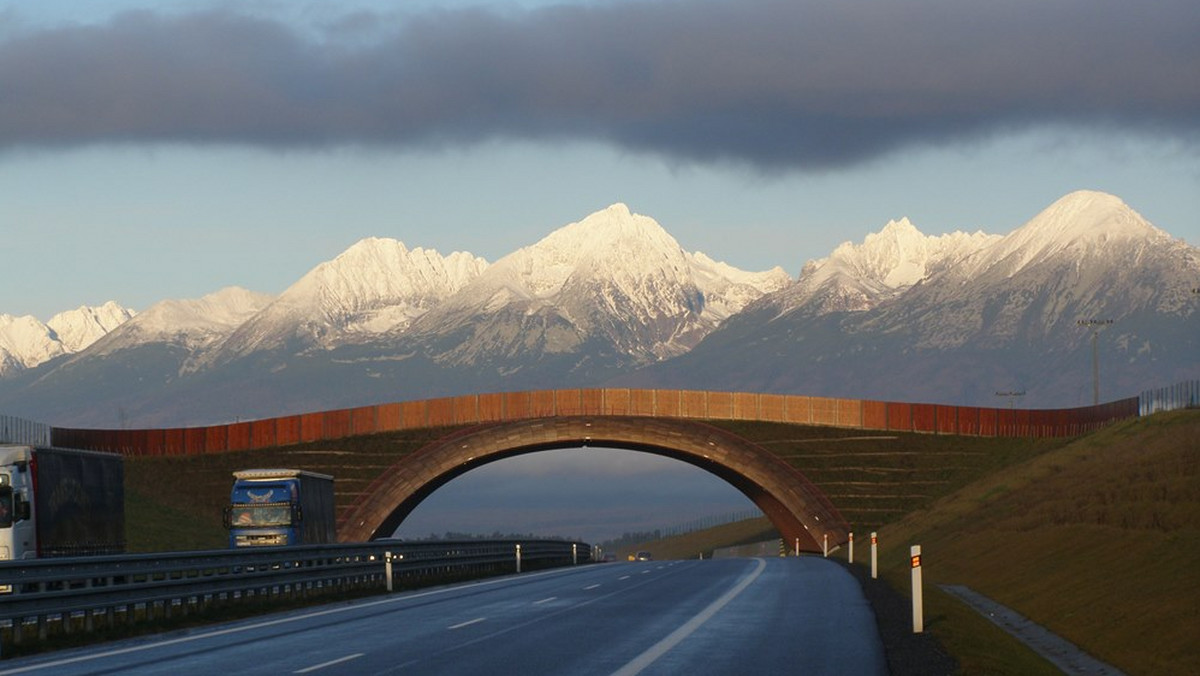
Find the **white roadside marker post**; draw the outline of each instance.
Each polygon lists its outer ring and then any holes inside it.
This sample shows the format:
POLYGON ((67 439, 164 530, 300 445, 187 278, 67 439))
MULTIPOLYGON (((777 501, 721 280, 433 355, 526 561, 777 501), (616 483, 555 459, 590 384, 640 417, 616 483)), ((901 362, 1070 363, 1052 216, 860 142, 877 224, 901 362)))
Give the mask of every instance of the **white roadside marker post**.
POLYGON ((393 556, 391 551, 385 551, 385 566, 386 588, 390 594, 393 590, 393 556))
POLYGON ((517 544, 515 548, 516 556, 516 573, 521 573, 521 545, 517 544))
POLYGON ((823 534, 823 556, 828 559, 828 552, 829 554, 828 545, 828 533, 823 534))
POLYGON ((578 565, 577 544, 573 543, 572 546, 572 565, 578 565))
POLYGON ((923 610, 922 587, 921 556, 921 545, 912 545, 910 551, 910 557, 912 588, 912 611, 913 633, 923 633, 923 610))
POLYGON ((870 540, 871 544, 871 579, 877 579, 877 533, 872 531, 870 540))
POLYGON ((800 555, 800 538, 796 537, 798 538, 795 538, 795 550, 794 555, 797 557, 801 556, 800 555))
POLYGON ((854 535, 851 531, 848 536, 848 563, 853 564, 854 560, 854 535))

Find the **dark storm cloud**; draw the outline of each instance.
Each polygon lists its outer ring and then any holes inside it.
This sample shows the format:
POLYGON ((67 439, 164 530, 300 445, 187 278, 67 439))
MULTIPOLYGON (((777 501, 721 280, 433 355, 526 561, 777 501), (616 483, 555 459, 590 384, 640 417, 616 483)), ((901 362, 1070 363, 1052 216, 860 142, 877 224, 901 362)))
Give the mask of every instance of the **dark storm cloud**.
POLYGON ((18 33, 0 31, 0 149, 122 142, 231 143, 283 148, 353 144, 398 147, 462 144, 494 137, 597 140, 682 160, 734 160, 762 167, 825 167, 851 163, 911 144, 940 144, 1034 124, 1105 125, 1176 135, 1194 148, 1200 133, 1200 7, 1194 0, 1135 3, 1119 0, 1019 0, 984 4, 957 0, 635 1, 553 7, 516 14, 442 10, 400 19, 367 13, 349 14, 318 37, 278 22, 221 11, 174 17, 145 12, 120 15, 107 24, 18 33))

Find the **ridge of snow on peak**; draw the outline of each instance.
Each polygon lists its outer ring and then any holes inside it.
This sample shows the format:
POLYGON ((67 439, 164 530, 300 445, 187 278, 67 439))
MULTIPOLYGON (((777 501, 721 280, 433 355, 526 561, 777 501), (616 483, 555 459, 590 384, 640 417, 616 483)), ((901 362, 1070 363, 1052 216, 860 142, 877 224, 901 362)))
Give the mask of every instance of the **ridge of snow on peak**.
POLYGON ((392 238, 370 237, 357 242, 330 261, 320 263, 232 334, 214 359, 230 358, 264 348, 280 347, 293 339, 299 339, 301 348, 316 346, 327 348, 340 342, 365 340, 388 331, 403 331, 416 319, 480 275, 489 265, 485 259, 463 252, 456 252, 444 257, 435 250, 419 248, 410 250, 401 242, 392 238))
POLYGON ((1172 239, 1170 235, 1152 225, 1119 198, 1103 192, 1080 190, 1060 198, 1029 221, 974 257, 963 266, 962 274, 971 277, 987 273, 999 276, 1011 276, 1024 269, 1062 255, 1068 255, 1080 259, 1104 255, 1105 251, 1124 246, 1139 248, 1161 244, 1172 239))
POLYGON ((741 271, 700 254, 689 253, 652 218, 634 213, 620 202, 557 229, 535 243, 501 258, 458 294, 420 320, 414 331, 419 335, 440 336, 454 334, 453 344, 443 344, 437 358, 454 363, 474 363, 500 353, 511 359, 530 350, 544 354, 567 354, 594 338, 613 346, 616 353, 640 361, 650 361, 685 352, 721 321, 765 293, 784 287, 792 281, 781 268, 758 273, 741 271))
MULTIPOLYGON (((919 337, 917 348, 954 349, 969 344, 988 347, 1033 341, 1080 341, 1082 335, 1075 325, 1078 320, 1103 317, 1120 322, 1129 316, 1151 317, 1186 316, 1195 303, 1187 294, 1194 278, 1186 270, 1199 268, 1196 249, 1158 229, 1115 196, 1092 191, 1077 191, 1060 198, 1025 224, 907 294, 900 303, 882 309, 875 323, 863 328, 884 331, 907 331, 919 337)), ((1147 320, 1143 319, 1122 328, 1122 340, 1133 341, 1147 320)), ((1144 342, 1138 349, 1148 355, 1161 348, 1144 342)))
POLYGON ((137 313, 121 306, 113 301, 109 301, 98 307, 82 306, 76 309, 57 314, 46 323, 52 329, 67 352, 78 352, 86 348, 117 327, 134 317, 137 313))
POLYGON ((82 351, 136 314, 112 301, 97 307, 81 306, 77 309, 58 313, 44 324, 32 316, 15 317, 0 313, 0 376, 16 371, 35 367, 58 356, 82 351))
POLYGON ((523 248, 496 262, 500 269, 511 268, 518 276, 524 287, 536 297, 548 297, 559 293, 570 278, 587 273, 609 277, 616 285, 624 287, 630 281, 642 278, 666 264, 668 269, 678 270, 686 265, 686 255, 675 240, 652 218, 632 213, 624 203, 616 203, 579 221, 559 228, 533 245, 523 248))
MULTIPOLYGON (((225 288, 196 299, 177 299, 160 301, 122 325, 121 329, 140 334, 143 338, 152 337, 156 339, 174 336, 190 336, 227 332, 235 328, 264 306, 273 297, 234 286, 225 288)), ((120 332, 115 330, 110 336, 120 332)))
POLYGON ((64 353, 62 344, 56 340, 51 329, 31 315, 17 317, 6 314, 0 314, 0 375, 33 367, 64 353))
POLYGON ((712 301, 720 301, 712 308, 721 320, 754 298, 735 300, 779 289, 792 281, 781 268, 760 272, 747 272, 716 261, 701 253, 688 253, 654 218, 634 213, 623 203, 616 203, 579 221, 560 228, 533 245, 519 250, 497 262, 494 267, 497 276, 508 273, 534 298, 548 299, 567 291, 589 285, 599 285, 608 291, 598 291, 610 309, 615 309, 616 295, 623 298, 626 312, 633 311, 639 320, 653 320, 690 311, 702 314, 712 301), (733 293, 731 298, 716 298, 727 292, 733 293))
POLYGON ((385 326, 370 326, 379 316, 363 316, 381 308, 399 308, 399 312, 384 313, 397 319, 404 317, 409 321, 427 309, 430 303, 452 294, 487 268, 487 260, 457 251, 443 258, 436 250, 419 248, 408 250, 402 242, 394 239, 372 237, 361 240, 333 259, 317 266, 281 295, 280 303, 309 305, 315 302, 323 318, 334 324, 358 322, 366 329, 385 330, 393 326, 394 322, 385 326))
POLYGON ((958 231, 938 236, 925 236, 906 218, 889 221, 879 232, 868 234, 861 244, 843 242, 826 258, 810 261, 802 269, 798 283, 784 293, 785 298, 784 313, 805 305, 819 314, 837 311, 863 311, 871 308, 881 301, 903 291, 1000 240, 1001 236, 988 234, 978 231, 970 234, 958 231))

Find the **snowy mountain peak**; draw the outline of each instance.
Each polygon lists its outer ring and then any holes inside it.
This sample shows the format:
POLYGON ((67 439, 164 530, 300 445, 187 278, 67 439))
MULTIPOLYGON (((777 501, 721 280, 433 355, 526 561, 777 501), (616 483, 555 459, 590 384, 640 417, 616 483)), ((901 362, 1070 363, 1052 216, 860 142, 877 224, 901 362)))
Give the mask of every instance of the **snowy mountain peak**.
POLYGON ((1080 261, 1097 257, 1111 257, 1116 249, 1127 248, 1139 249, 1168 242, 1172 239, 1169 234, 1155 227, 1117 197, 1102 192, 1082 190, 1068 194, 1056 201, 1025 224, 974 257, 961 271, 964 276, 972 277, 988 273, 994 276, 1009 277, 1031 266, 1064 256, 1080 261))
POLYGON ((840 245, 826 258, 807 262, 802 270, 798 283, 785 292, 784 313, 804 305, 819 314, 837 311, 863 311, 874 307, 878 302, 905 290, 1001 239, 1000 236, 976 232, 970 234, 958 231, 938 236, 925 236, 906 218, 890 221, 877 233, 868 234, 861 244, 846 242, 840 245))
POLYGON ((558 294, 569 279, 584 276, 605 276, 620 285, 631 280, 642 278, 664 267, 678 271, 687 267, 687 255, 678 244, 654 219, 633 213, 623 203, 616 203, 577 222, 563 226, 533 245, 521 249, 496 262, 497 272, 511 269, 521 281, 521 285, 536 297, 546 297, 558 294))
POLYGON ((64 353, 63 347, 55 338, 50 328, 32 316, 14 316, 0 313, 0 375, 31 368, 64 353))
POLYGON ((123 307, 113 301, 109 301, 98 307, 81 306, 77 309, 60 313, 51 318, 47 323, 62 344, 66 352, 73 353, 84 349, 136 315, 136 312, 123 307))
POLYGON ((1027 245, 1039 246, 1043 248, 1070 246, 1081 242, 1141 239, 1150 238, 1170 238, 1167 234, 1152 225, 1117 197, 1105 193, 1092 191, 1078 191, 1069 194, 1058 200, 1013 233, 1014 239, 1020 239, 1027 245))
POLYGON ((957 260, 1000 238, 980 232, 968 234, 959 231, 939 236, 925 236, 906 217, 897 221, 889 221, 880 232, 867 235, 862 244, 844 243, 836 248, 829 258, 820 260, 805 267, 813 274, 818 274, 823 269, 828 269, 828 273, 845 272, 865 281, 878 284, 885 288, 895 290, 906 288, 926 278, 935 268, 949 260, 957 260))
POLYGON ((338 323, 359 318, 361 314, 381 307, 415 303, 421 305, 447 296, 458 290, 487 267, 487 261, 467 253, 455 252, 444 258, 437 251, 418 248, 409 251, 403 243, 395 239, 371 237, 359 241, 331 261, 321 263, 281 295, 281 303, 304 305, 318 304, 326 319, 338 323))
POLYGON ((410 250, 401 242, 392 238, 369 237, 357 242, 330 261, 319 264, 236 330, 211 358, 216 361, 228 360, 265 348, 276 348, 296 338, 302 346, 328 347, 341 342, 352 342, 390 331, 402 331, 433 306, 455 293, 488 268, 487 260, 462 252, 456 252, 444 257, 435 250, 419 248, 410 250))
POLYGON ((164 337, 228 332, 239 325, 268 303, 273 297, 234 286, 225 288, 197 299, 182 299, 161 301, 139 314, 109 336, 127 330, 149 336, 164 337))
POLYGON ((136 314, 112 301, 98 307, 82 306, 77 309, 60 313, 44 323, 31 316, 15 317, 8 315, 0 315, 0 376, 17 371, 35 367, 58 356, 75 353, 85 349, 136 314))
POLYGON ((625 204, 617 203, 558 229, 537 242, 500 259, 466 288, 413 326, 418 335, 441 335, 460 329, 456 343, 436 358, 458 363, 473 363, 498 349, 509 358, 533 350, 548 354, 568 354, 588 342, 613 344, 615 352, 637 361, 660 359, 686 351, 723 320, 766 293, 784 287, 792 281, 781 268, 759 273, 742 271, 698 253, 688 253, 655 220, 632 212, 625 204))

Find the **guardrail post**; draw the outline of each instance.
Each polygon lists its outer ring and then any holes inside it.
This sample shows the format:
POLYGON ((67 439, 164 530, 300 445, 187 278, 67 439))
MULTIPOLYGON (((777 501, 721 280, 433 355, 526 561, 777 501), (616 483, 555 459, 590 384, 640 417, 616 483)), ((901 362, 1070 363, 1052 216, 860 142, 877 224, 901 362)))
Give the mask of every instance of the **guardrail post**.
POLYGON ((870 542, 871 550, 871 579, 877 579, 877 532, 871 532, 870 542))
POLYGON ((913 633, 923 633, 923 609, 922 586, 921 557, 921 545, 912 545, 910 551, 911 580, 912 584, 912 609, 913 633))
POLYGON ((853 564, 854 560, 854 535, 852 531, 848 535, 848 563, 853 564))
POLYGON ((521 559, 522 561, 521 552, 521 545, 516 543, 515 550, 516 570, 517 574, 521 572, 521 559))
POLYGON ((389 593, 393 591, 393 556, 391 551, 385 551, 385 567, 386 589, 389 593))

